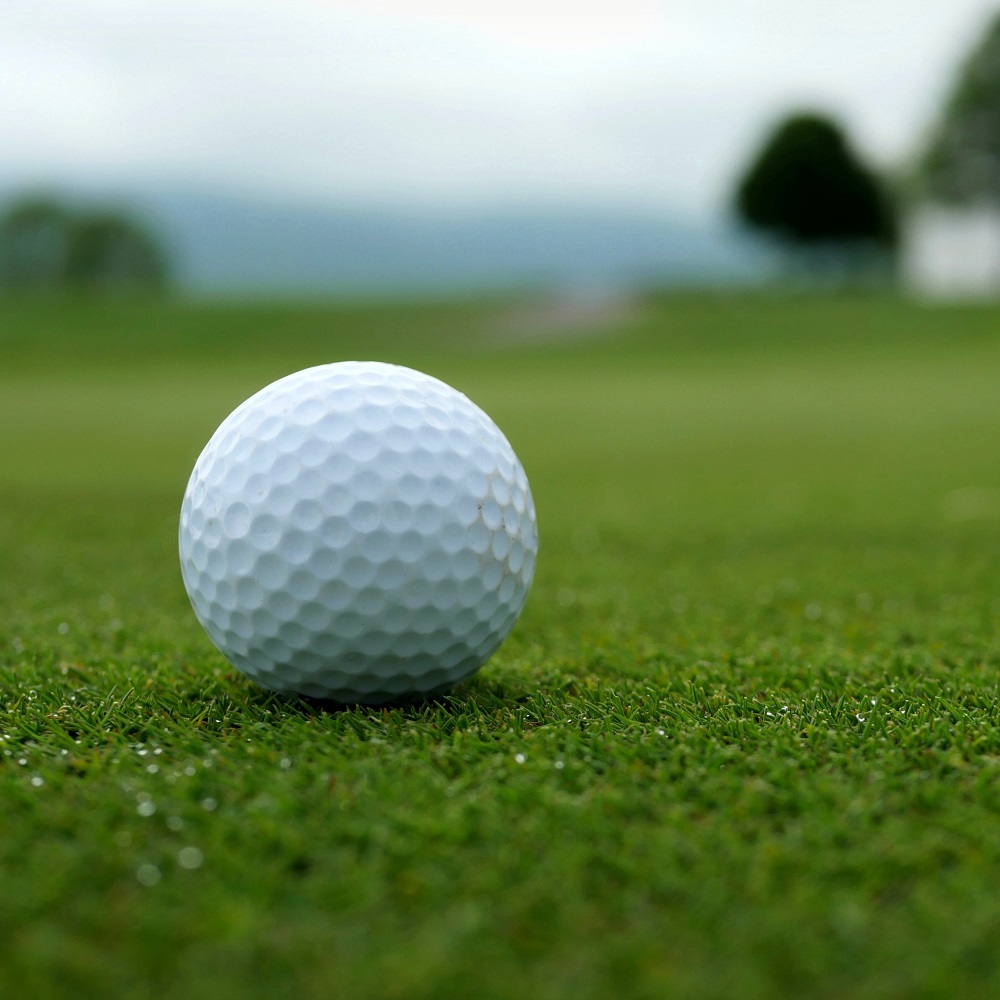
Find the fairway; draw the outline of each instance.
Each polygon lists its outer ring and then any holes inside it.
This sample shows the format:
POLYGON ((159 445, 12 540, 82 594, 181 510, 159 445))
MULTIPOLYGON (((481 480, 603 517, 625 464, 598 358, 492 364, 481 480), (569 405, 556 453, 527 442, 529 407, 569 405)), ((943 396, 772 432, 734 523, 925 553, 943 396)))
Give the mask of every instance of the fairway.
POLYGON ((2 301, 0 310, 0 997, 367 998, 928 998, 1000 996, 1000 308, 921 308, 886 296, 655 296, 578 333, 531 322, 531 306, 500 301, 343 306, 2 301), (343 711, 269 695, 232 670, 201 631, 181 585, 176 549, 178 509, 191 466, 219 421, 254 390, 300 367, 357 357, 412 365, 457 386, 496 419, 525 465, 538 510, 538 574, 523 617, 497 655, 472 681, 432 704, 343 711))

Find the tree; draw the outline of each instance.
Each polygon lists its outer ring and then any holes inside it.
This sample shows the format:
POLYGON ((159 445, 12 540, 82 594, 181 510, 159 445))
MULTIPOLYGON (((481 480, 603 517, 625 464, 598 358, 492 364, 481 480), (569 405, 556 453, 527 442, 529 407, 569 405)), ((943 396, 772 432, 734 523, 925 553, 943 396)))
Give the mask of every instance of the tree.
POLYGON ((856 155, 839 125, 815 112, 789 116, 770 135, 744 175, 736 193, 736 207, 745 222, 788 243, 801 246, 850 248, 867 245, 893 249, 898 239, 895 212, 876 175, 856 155))
POLYGON ((71 230, 65 275, 68 284, 78 288, 105 289, 156 288, 163 285, 166 274, 166 264, 162 253, 150 236, 129 220, 113 214, 101 213, 75 219, 71 230))
POLYGON ((958 73, 954 87, 946 102, 921 166, 920 179, 927 194, 939 200, 956 203, 984 200, 1000 201, 1000 14, 990 24, 979 43, 969 55, 958 73))
POLYGON ((19 288, 38 289, 55 289, 63 283, 70 250, 70 216, 62 206, 46 199, 30 198, 13 205, 0 222, 0 285, 19 288))
POLYGON ((165 284, 168 270, 165 256, 152 236, 124 213, 103 210, 94 212, 75 211, 54 199, 30 198, 14 203, 0 220, 0 287, 23 290, 57 290, 118 291, 158 289, 165 284))

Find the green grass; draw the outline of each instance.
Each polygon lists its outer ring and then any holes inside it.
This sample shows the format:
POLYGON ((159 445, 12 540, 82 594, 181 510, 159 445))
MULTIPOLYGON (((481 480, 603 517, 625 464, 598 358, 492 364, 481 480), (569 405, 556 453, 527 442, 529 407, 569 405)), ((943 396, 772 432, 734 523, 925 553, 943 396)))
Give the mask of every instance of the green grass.
POLYGON ((519 336, 503 303, 355 307, 0 302, 0 996, 394 998, 595 997, 772 998, 996 997, 1000 981, 1000 310, 923 309, 886 298, 675 297, 651 300, 623 328, 579 338, 519 336), (270 696, 238 676, 213 649, 190 613, 175 560, 176 516, 189 468, 218 421, 255 388, 301 366, 350 357, 399 360, 457 384, 497 419, 521 456, 535 491, 542 540, 537 580, 522 621, 493 661, 469 684, 429 706, 333 711, 270 696))

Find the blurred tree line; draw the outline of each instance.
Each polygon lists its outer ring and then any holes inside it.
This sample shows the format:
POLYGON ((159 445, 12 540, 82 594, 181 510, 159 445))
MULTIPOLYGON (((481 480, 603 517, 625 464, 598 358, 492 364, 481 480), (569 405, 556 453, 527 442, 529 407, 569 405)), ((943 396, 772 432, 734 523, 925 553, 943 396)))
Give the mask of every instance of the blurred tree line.
POLYGON ((901 218, 912 204, 928 199, 944 203, 1000 206, 1000 15, 996 15, 958 70, 955 81, 915 168, 891 178, 882 176, 855 149, 843 125, 818 110, 789 114, 772 129, 743 172, 735 190, 734 205, 739 217, 746 225, 778 240, 796 260, 822 265, 849 260, 868 268, 892 264, 901 240, 901 218))
POLYGON ((0 217, 0 288, 11 291, 65 291, 118 292, 159 290, 167 286, 168 262, 164 250, 150 232, 124 212, 105 209, 79 210, 53 198, 31 197, 15 201, 0 217))
POLYGON ((989 202, 1000 203, 1000 14, 992 21, 959 70, 920 168, 918 180, 922 194, 941 202, 952 203, 989 202))

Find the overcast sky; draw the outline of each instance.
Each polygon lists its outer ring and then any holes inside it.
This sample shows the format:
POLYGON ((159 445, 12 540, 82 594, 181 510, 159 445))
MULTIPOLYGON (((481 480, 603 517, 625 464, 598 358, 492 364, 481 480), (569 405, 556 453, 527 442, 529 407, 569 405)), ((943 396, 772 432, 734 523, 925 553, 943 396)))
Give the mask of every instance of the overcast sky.
POLYGON ((5 185, 82 179, 110 184, 143 179, 307 199, 384 201, 436 205, 565 200, 622 203, 698 214, 722 207, 734 176, 769 122, 788 108, 817 105, 843 117, 864 152, 888 165, 912 156, 945 91, 953 68, 999 3, 992 0, 578 0, 0 0, 0 183, 5 185))

